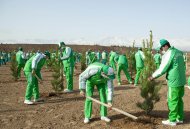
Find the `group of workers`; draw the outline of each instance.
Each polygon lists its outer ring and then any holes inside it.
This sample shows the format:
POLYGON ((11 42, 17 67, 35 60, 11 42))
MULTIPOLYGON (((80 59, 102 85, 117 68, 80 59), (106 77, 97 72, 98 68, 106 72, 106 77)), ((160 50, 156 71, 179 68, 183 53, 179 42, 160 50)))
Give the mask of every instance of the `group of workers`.
MULTIPOLYGON (((111 51, 109 55, 105 50, 101 54, 99 50, 98 52, 93 52, 89 49, 86 53, 86 65, 88 66, 79 76, 79 83, 80 95, 92 97, 93 96, 94 86, 96 86, 99 93, 100 99, 101 102, 106 103, 112 108, 113 96, 113 88, 114 90, 113 81, 115 78, 115 72, 117 79, 118 85, 121 85, 121 78, 120 74, 122 70, 130 84, 134 83, 134 87, 138 85, 140 75, 144 67, 144 59, 146 58, 141 48, 135 53, 136 69, 136 74, 135 78, 133 82, 128 70, 128 61, 125 53, 120 54, 117 52, 111 51), (109 62, 107 61, 109 56, 109 62)), ((156 50, 156 54, 153 56, 157 70, 147 79, 150 81, 159 77, 166 73, 166 78, 168 85, 168 99, 167 97, 169 112, 169 119, 161 122, 164 124, 174 126, 180 123, 183 123, 184 117, 184 107, 183 105, 184 87, 186 83, 186 76, 185 72, 186 70, 185 61, 187 61, 187 54, 184 62, 184 56, 183 52, 171 46, 169 42, 165 39, 160 39, 160 47, 156 50), (159 54, 162 50, 163 55, 159 54)), ((25 57, 22 48, 19 48, 19 50, 16 54, 16 58, 18 65, 17 67, 18 71, 18 78, 20 78, 20 72, 23 67, 24 71, 24 74, 27 80, 27 84, 24 103, 30 105, 36 102, 43 101, 40 97, 38 83, 39 80, 42 80, 41 72, 40 72, 47 59, 53 56, 47 51, 34 53, 25 63, 25 57), (34 100, 32 102, 32 96, 34 100)), ((60 42, 59 50, 59 60, 62 61, 64 73, 66 77, 66 88, 63 92, 69 93, 73 91, 73 74, 74 70, 75 62, 76 61, 74 52, 71 47, 66 46, 64 42, 60 42)), ((87 98, 86 97, 84 113, 85 116, 84 123, 89 123, 91 118, 92 110, 92 100, 87 98)), ((101 119, 107 122, 110 122, 110 120, 107 116, 107 109, 105 106, 101 105, 100 111, 101 119)), ((190 84, 190 78, 189 80, 189 86, 190 84)), ((76 59, 79 61, 81 59, 76 59)))

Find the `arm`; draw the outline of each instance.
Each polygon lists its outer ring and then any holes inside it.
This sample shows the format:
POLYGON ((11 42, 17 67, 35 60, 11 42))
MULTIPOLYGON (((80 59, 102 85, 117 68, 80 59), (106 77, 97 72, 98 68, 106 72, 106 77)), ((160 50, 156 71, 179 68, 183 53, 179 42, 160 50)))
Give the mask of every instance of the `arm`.
POLYGON ((166 73, 171 64, 172 60, 173 55, 172 57, 172 51, 171 50, 167 50, 169 51, 163 56, 160 67, 159 66, 159 70, 158 68, 152 75, 152 78, 157 78, 161 76, 166 73))
POLYGON ((38 62, 43 58, 46 56, 40 53, 39 53, 33 58, 32 63, 32 69, 36 69, 37 67, 38 62))
POLYGON ((145 56, 143 52, 141 51, 140 50, 140 54, 143 60, 145 59, 145 56))
POLYGON ((111 103, 113 98, 113 80, 108 80, 107 83, 108 90, 108 94, 107 99, 108 103, 111 103))
POLYGON ((65 60, 69 58, 72 50, 70 47, 66 47, 65 52, 66 50, 66 55, 65 56, 61 56, 60 58, 61 60, 65 60))
POLYGON ((85 90, 86 88, 86 82, 90 77, 94 75, 98 72, 99 68, 88 68, 90 69, 87 68, 84 72, 80 74, 79 79, 79 89, 81 90, 85 90))

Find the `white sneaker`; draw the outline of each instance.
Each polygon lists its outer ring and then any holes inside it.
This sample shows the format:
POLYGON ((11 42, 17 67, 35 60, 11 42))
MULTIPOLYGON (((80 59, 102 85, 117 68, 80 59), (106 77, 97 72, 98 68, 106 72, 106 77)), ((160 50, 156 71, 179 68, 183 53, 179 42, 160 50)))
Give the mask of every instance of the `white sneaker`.
POLYGON ((166 121, 162 121, 162 124, 166 125, 175 126, 177 125, 177 122, 170 122, 170 120, 164 120, 166 121))
POLYGON ((183 124, 183 121, 181 121, 177 119, 176 118, 176 123, 179 124, 183 124))
POLYGON ((101 120, 102 120, 106 122, 110 122, 111 121, 108 117, 102 116, 101 115, 101 120))
POLYGON ((65 89, 64 91, 65 93, 69 93, 73 92, 73 90, 65 89))
POLYGON ((118 86, 122 85, 120 84, 122 83, 118 83, 118 86))
POLYGON ((86 124, 90 122, 90 119, 89 118, 85 118, 84 121, 85 125, 86 124))
POLYGON ((37 102, 43 102, 45 101, 41 98, 37 98, 39 99, 35 99, 32 101, 37 102))
POLYGON ((131 84, 132 84, 132 81, 128 82, 131 84))
POLYGON ((28 105, 33 105, 34 103, 33 102, 29 100, 25 100, 24 103, 28 105))

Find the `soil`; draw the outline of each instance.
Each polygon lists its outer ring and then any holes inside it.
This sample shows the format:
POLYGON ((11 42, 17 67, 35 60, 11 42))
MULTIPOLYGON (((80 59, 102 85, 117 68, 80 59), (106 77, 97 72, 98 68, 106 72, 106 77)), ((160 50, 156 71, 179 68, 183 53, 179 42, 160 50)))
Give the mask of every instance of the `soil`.
MULTIPOLYGON (((43 84, 39 84, 40 91, 41 97, 45 100, 44 103, 38 103, 34 105, 28 105, 24 104, 24 98, 26 87, 26 80, 22 72, 22 78, 15 82, 12 78, 10 68, 10 64, 9 64, 0 67, 0 128, 3 129, 80 129, 101 129, 105 128, 114 129, 169 129, 190 129, 190 90, 187 88, 185 88, 184 104, 185 114, 185 119, 184 124, 178 125, 174 127, 165 126, 161 124, 161 120, 166 120, 168 116, 168 110, 166 101, 167 95, 167 87, 166 83, 164 83, 160 92, 161 98, 159 102, 155 104, 155 107, 150 116, 146 116, 144 112, 136 106, 137 101, 142 101, 142 98, 140 96, 140 91, 138 87, 134 87, 127 82, 125 77, 122 72, 122 80, 123 78, 122 86, 118 86, 115 78, 114 83, 114 100, 113 106, 123 110, 140 118, 138 121, 133 120, 119 113, 112 110, 108 110, 108 116, 113 121, 110 123, 106 123, 100 120, 99 109, 99 105, 93 102, 93 110, 91 122, 88 124, 83 123, 84 116, 83 114, 85 97, 80 96, 78 88, 78 76, 80 73, 80 66, 75 69, 74 82, 74 93, 56 93, 52 90, 51 81, 52 80, 51 76, 52 72, 45 68, 42 70, 43 80, 43 84)), ((98 94, 96 89, 94 93, 94 98, 98 98, 98 94)), ((164 77, 158 80, 165 82, 164 77)), ((188 69, 187 72, 190 73, 188 69)), ((188 78, 189 74, 187 74, 188 78)))

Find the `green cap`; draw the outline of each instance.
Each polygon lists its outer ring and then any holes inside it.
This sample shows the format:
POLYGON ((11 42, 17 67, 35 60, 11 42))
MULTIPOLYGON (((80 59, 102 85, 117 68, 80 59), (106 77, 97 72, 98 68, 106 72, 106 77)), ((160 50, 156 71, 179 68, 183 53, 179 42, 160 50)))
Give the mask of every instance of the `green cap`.
POLYGON ((64 42, 60 42, 60 46, 65 46, 65 43, 64 42))
POLYGON ((45 53, 44 54, 49 57, 50 60, 50 52, 49 51, 45 51, 45 53))
POLYGON ((105 75, 106 74, 109 78, 110 79, 112 80, 115 79, 115 76, 113 68, 110 67, 106 65, 104 65, 102 69, 105 75))
POLYGON ((161 47, 168 43, 170 43, 165 39, 161 39, 160 42, 161 47))

